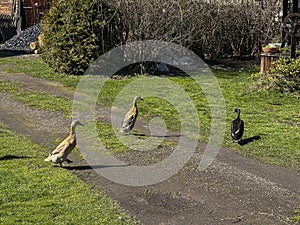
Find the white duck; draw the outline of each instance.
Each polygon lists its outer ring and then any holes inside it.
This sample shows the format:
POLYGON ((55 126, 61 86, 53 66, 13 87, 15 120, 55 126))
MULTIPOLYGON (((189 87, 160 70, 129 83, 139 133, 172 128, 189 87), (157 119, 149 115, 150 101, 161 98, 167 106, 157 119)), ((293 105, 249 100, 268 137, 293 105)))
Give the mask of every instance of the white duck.
POLYGON ((59 163, 61 167, 64 161, 66 161, 69 163, 73 162, 67 158, 71 151, 75 148, 76 144, 76 135, 75 130, 77 125, 79 125, 83 126, 84 125, 77 120, 74 120, 71 124, 71 128, 69 136, 56 147, 49 155, 44 161, 50 161, 48 162, 59 163))

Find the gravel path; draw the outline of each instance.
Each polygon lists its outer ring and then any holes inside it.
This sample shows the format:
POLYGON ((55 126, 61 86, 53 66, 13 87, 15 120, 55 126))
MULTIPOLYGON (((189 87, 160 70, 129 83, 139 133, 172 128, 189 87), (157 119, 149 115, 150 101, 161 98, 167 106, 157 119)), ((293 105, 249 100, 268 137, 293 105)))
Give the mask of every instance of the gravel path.
MULTIPOLYGON (((300 206, 300 175, 287 169, 275 166, 263 164, 257 161, 243 157, 227 148, 223 148, 212 165, 207 170, 200 172, 194 169, 201 156, 201 151, 195 154, 185 168, 177 174, 164 182, 149 186, 139 187, 124 186, 110 181, 99 175, 84 161, 78 160, 75 155, 70 156, 74 163, 67 168, 79 176, 83 180, 95 186, 99 186, 111 197, 119 202, 129 214, 139 219, 142 224, 198 225, 207 224, 258 224, 271 225, 292 224, 289 219, 292 215, 292 211, 300 206)), ((8 125, 12 130, 30 137, 34 142, 49 147, 49 151, 55 146, 51 143, 54 138, 62 138, 67 135, 69 121, 63 117, 62 113, 38 110, 27 106, 13 99, 10 94, 0 93, 0 121, 8 125), (49 126, 45 126, 46 122, 49 126)), ((7 80, 24 84, 25 90, 41 90, 67 98, 72 99, 72 91, 54 82, 28 77, 24 74, 6 74, 2 72, 0 78, 7 80)), ((146 162, 149 157, 141 154, 127 153, 119 156, 122 158, 141 163, 146 162)), ((106 108, 101 108, 102 120, 109 121, 110 111, 106 108)), ((174 149, 170 147, 164 147, 157 149, 156 154, 164 154, 174 149)), ((138 129, 147 134, 147 129, 140 120, 138 129)), ((166 138, 169 141, 176 141, 176 135, 166 138)), ((203 149, 204 144, 199 142, 199 148, 203 149)))

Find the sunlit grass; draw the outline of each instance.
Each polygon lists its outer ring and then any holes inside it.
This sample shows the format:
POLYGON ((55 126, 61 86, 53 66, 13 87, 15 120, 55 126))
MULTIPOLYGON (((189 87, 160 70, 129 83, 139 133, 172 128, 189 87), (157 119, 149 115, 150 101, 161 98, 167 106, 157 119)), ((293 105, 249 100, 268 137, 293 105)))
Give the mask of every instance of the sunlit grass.
POLYGON ((2 69, 5 71, 11 73, 25 73, 33 77, 40 78, 49 79, 47 80, 57 81, 64 85, 65 87, 69 87, 75 89, 77 85, 80 80, 80 77, 76 76, 70 76, 72 75, 67 76, 63 74, 59 74, 54 72, 53 71, 48 65, 41 60, 39 59, 27 59, 13 58, 7 57, 9 58, 0 58, 0 65, 5 65, 9 64, 10 66, 6 68, 2 69))
POLYGON ((111 152, 114 153, 121 153, 130 151, 130 149, 122 143, 116 137, 115 133, 111 124, 109 123, 98 121, 96 125, 98 130, 98 134, 99 140, 105 147, 107 149, 111 152))
POLYGON ((16 99, 23 102, 27 105, 41 110, 59 111, 63 111, 65 117, 71 117, 72 101, 58 96, 48 94, 44 92, 40 92, 34 91, 36 92, 20 92, 14 95, 16 99))
POLYGON ((294 215, 291 220, 291 221, 295 223, 295 224, 300 222, 300 209, 297 209, 296 211, 295 209, 293 213, 294 215))
POLYGON ((226 145, 230 146, 244 154, 255 158, 267 163, 281 165, 295 169, 299 171, 300 167, 299 163, 300 161, 300 107, 299 100, 293 97, 281 93, 249 92, 248 90, 251 85, 250 73, 239 73, 237 72, 230 74, 222 72, 216 73, 225 97, 227 104, 228 121, 227 126, 226 145), (241 118, 245 121, 245 130, 244 139, 259 136, 261 139, 248 144, 244 146, 235 145, 231 143, 230 136, 230 122, 236 115, 232 112, 237 107, 242 110, 241 118))
MULTIPOLYGON (((250 78, 252 72, 224 71, 213 71, 218 81, 225 100, 227 112, 227 131, 223 145, 228 146, 244 155, 257 159, 263 162, 284 166, 300 172, 300 108, 299 99, 281 93, 251 92, 250 86, 252 82, 250 78), (245 123, 245 128, 244 139, 252 140, 254 136, 257 140, 241 146, 236 143, 232 143, 230 135, 230 123, 237 115, 232 111, 238 107, 242 112, 241 116, 245 123)), ((201 141, 207 141, 210 134, 210 111, 208 103, 204 94, 192 78, 188 77, 168 77, 168 79, 182 87, 191 99, 198 113, 198 117, 200 122, 201 132, 195 138, 201 141)), ((20 59, 0 59, 0 65, 12 64, 16 67, 9 69, 9 72, 23 72, 31 76, 55 80, 62 83, 65 86, 71 87, 75 90, 80 78, 75 76, 69 76, 54 74, 49 67, 39 59, 24 60, 20 59)), ((138 103, 140 111, 140 118, 146 121, 158 116, 162 118, 169 129, 176 131, 180 131, 180 126, 178 114, 172 105, 167 100, 149 96, 142 96, 146 100, 138 103)), ((106 106, 111 106, 115 104, 115 99, 123 88, 136 81, 147 77, 143 74, 142 76, 130 77, 122 80, 110 79, 107 81, 102 89, 98 99, 98 104, 106 106)), ((39 94, 34 93, 25 95, 21 101, 33 101, 32 105, 37 104, 33 107, 40 107, 39 104, 46 108, 65 111, 65 113, 70 113, 72 106, 56 96, 42 94, 44 98, 40 98, 39 94), (48 105, 47 99, 54 104, 48 105)), ((123 110, 128 110, 131 106, 134 95, 129 92, 121 97, 129 101, 121 103, 123 110)), ((103 136, 110 137, 108 128, 109 124, 102 124, 103 136)), ((113 148, 119 148, 125 151, 120 145, 111 143, 118 140, 111 139, 108 144, 113 148)))
POLYGON ((111 199, 104 195, 102 191, 93 189, 87 184, 79 179, 69 171, 58 167, 48 162, 43 161, 46 154, 43 148, 31 142, 28 138, 18 135, 7 129, 4 125, 0 124, 0 177, 1 181, 0 186, 0 224, 83 224, 109 224, 113 225, 120 224, 135 224, 135 221, 129 218, 118 205, 111 199))
POLYGON ((10 82, 2 80, 0 80, 0 93, 5 93, 3 92, 10 93, 15 93, 20 89, 22 85, 15 83, 10 82))

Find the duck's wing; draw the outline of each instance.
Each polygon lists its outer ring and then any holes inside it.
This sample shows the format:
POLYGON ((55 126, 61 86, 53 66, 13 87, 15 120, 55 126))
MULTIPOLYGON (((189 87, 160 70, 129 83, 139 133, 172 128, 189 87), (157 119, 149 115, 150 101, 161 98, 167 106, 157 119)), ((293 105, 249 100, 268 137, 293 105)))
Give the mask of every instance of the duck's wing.
POLYGON ((68 145, 67 146, 66 140, 65 140, 61 142, 49 155, 44 161, 48 161, 56 163, 58 163, 58 158, 60 153, 62 153, 63 155, 63 153, 66 149, 68 145))
POLYGON ((122 128, 127 128, 133 125, 135 122, 137 115, 137 111, 135 107, 134 107, 132 108, 131 108, 125 116, 122 124, 122 128))
POLYGON ((66 144, 62 146, 59 147, 61 148, 58 148, 54 149, 51 153, 51 155, 56 155, 60 153, 66 149, 67 148, 67 144, 66 144))
POLYGON ((64 152, 66 148, 67 149, 70 144, 70 137, 67 138, 58 145, 51 153, 51 155, 55 155, 61 153, 63 150, 64 152))
POLYGON ((232 136, 236 136, 242 132, 243 132, 244 128, 244 122, 242 120, 236 119, 232 122, 231 129, 231 134, 232 136))
POLYGON ((244 121, 242 120, 240 120, 240 131, 239 131, 242 136, 244 132, 244 121))

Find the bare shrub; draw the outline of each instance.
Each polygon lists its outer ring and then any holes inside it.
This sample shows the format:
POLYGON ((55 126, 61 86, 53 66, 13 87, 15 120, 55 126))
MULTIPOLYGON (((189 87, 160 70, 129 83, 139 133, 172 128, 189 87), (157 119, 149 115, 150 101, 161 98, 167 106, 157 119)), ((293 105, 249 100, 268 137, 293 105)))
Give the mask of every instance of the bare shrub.
POLYGON ((71 0, 67 1, 57 0, 43 22, 44 42, 44 58, 56 71, 77 74, 82 74, 92 61, 105 52, 118 45, 135 41, 150 40, 155 40, 171 42, 187 47, 200 56, 208 56, 212 59, 227 56, 253 55, 259 52, 261 46, 280 34, 280 19, 276 19, 280 8, 279 0, 264 1, 263 7, 254 0, 235 1, 209 0, 169 0, 165 1, 159 0, 95 0, 91 1, 79 0, 71 0))
POLYGON ((151 0, 117 0, 117 2, 120 13, 121 20, 125 28, 126 40, 127 42, 152 39, 164 41, 168 41, 188 46, 190 46, 193 40, 195 35, 198 31, 196 21, 197 12, 202 9, 202 5, 194 3, 190 1, 180 0, 171 1, 151 0))
POLYGON ((164 1, 158 0, 115 0, 114 4, 118 5, 121 20, 124 26, 124 34, 126 42, 152 39, 173 42, 184 46, 193 50, 200 55, 208 54, 213 58, 224 56, 252 55, 259 52, 261 45, 280 34, 280 21, 275 19, 280 9, 280 5, 278 0, 271 0, 265 3, 264 7, 255 1, 241 1, 245 3, 239 3, 227 1, 213 1, 213 3, 206 3, 202 1, 192 0, 182 0, 164 1))

